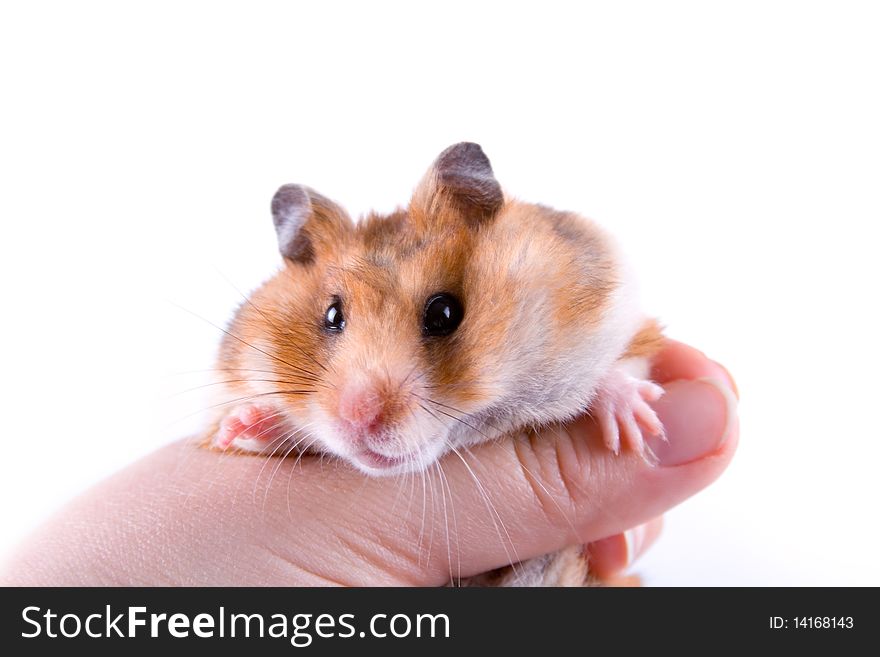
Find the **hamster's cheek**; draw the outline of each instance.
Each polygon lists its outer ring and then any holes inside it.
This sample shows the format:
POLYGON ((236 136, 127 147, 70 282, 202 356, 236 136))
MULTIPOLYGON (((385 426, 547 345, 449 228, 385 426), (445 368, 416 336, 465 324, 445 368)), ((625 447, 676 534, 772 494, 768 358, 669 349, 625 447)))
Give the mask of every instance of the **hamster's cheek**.
POLYGON ((306 428, 311 437, 308 441, 312 444, 307 447, 308 443, 304 444, 304 448, 314 452, 331 454, 348 459, 352 452, 351 447, 339 434, 336 428, 336 420, 324 410, 323 405, 313 398, 308 405, 306 428))

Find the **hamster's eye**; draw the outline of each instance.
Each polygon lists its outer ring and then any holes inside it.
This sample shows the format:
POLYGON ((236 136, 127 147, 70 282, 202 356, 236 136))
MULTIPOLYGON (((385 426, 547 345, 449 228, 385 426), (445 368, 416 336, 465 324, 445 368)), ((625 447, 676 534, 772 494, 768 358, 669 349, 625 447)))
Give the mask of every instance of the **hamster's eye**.
POLYGON ((461 304, 453 295, 442 293, 430 297, 426 303, 423 322, 423 329, 425 334, 431 336, 443 336, 448 335, 455 331, 463 319, 463 309, 461 304))
POLYGON ((342 310, 341 300, 335 298, 333 303, 327 308, 324 319, 324 328, 330 331, 342 331, 345 326, 345 319, 342 310))

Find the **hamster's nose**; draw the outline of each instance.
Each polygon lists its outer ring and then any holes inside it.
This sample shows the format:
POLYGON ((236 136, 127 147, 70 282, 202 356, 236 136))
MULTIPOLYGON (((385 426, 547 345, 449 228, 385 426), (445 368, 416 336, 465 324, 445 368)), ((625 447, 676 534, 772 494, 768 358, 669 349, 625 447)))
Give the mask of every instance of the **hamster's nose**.
POLYGON ((374 433, 380 430, 386 421, 386 402, 381 391, 376 386, 357 384, 350 384, 344 388, 339 398, 339 417, 360 433, 374 433))

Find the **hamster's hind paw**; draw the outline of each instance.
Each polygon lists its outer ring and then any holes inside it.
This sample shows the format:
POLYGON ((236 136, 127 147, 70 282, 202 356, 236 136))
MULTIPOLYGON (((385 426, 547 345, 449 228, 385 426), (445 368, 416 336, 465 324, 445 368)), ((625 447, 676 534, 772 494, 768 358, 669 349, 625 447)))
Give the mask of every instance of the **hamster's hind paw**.
POLYGON ((591 405, 590 413, 597 421, 601 430, 605 445, 616 454, 620 452, 621 444, 628 446, 644 458, 651 460, 651 453, 645 442, 645 434, 666 440, 663 427, 656 413, 649 403, 657 401, 665 392, 662 387, 650 381, 632 376, 619 368, 615 368, 600 384, 596 398, 591 405))
POLYGON ((285 419, 283 413, 268 405, 256 404, 244 404, 233 409, 221 420, 217 433, 212 442, 212 446, 225 450, 231 446, 250 451, 260 451, 269 445, 280 441, 286 438, 285 419))

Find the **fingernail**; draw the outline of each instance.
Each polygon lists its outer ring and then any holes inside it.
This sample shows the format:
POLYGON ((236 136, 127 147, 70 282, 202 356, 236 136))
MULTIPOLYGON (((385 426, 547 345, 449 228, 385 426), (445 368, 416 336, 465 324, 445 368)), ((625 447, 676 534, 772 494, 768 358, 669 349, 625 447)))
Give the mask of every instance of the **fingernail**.
POLYGON ((736 411, 737 399, 730 387, 715 379, 707 378, 696 380, 680 380, 665 384, 666 394, 653 405, 665 429, 666 443, 658 437, 650 437, 647 442, 661 466, 674 466, 689 463, 714 452, 723 444, 731 430, 736 411))
POLYGON ((624 532, 624 537, 626 545, 626 564, 630 565, 636 561, 642 552, 646 535, 646 529, 644 525, 640 525, 624 532))
POLYGON ((713 360, 712 362, 718 367, 726 378, 725 382, 730 389, 734 394, 737 400, 741 398, 736 383, 734 379, 727 368, 719 362, 713 360))

